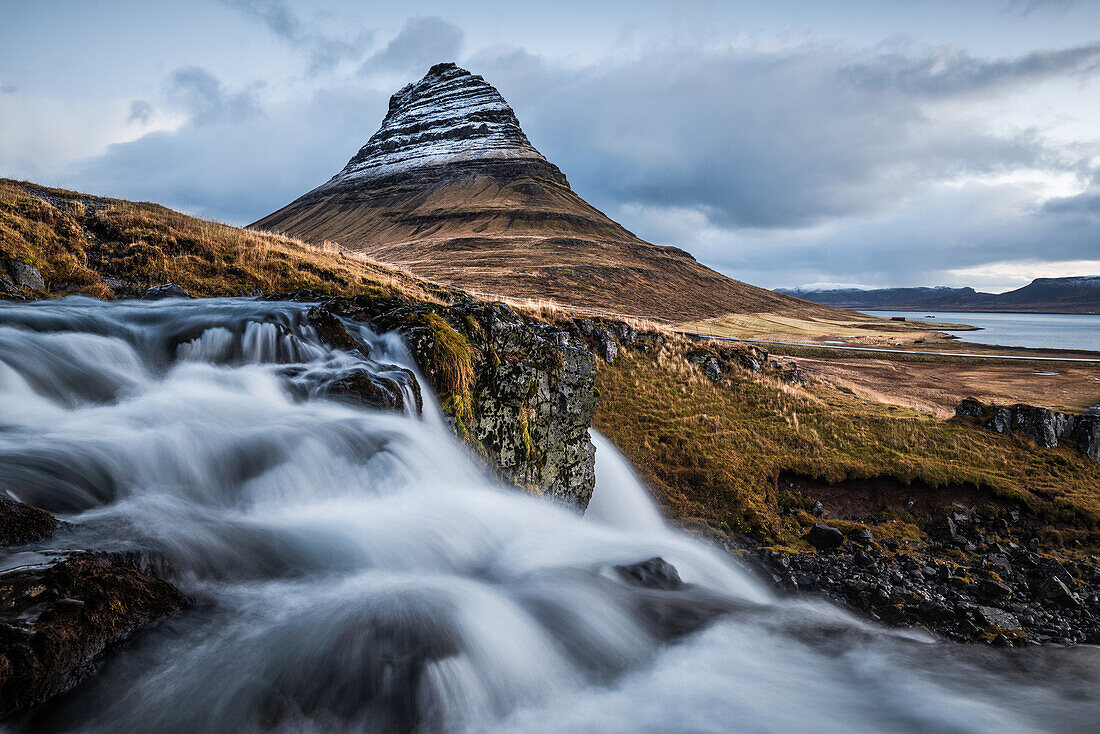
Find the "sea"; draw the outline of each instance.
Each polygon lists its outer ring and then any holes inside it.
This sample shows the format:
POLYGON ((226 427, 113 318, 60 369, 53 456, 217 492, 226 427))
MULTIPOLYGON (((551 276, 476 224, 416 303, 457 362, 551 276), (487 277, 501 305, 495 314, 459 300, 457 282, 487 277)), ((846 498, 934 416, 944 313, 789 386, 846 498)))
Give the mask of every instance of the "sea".
POLYGON ((902 316, 909 320, 923 320, 956 324, 967 324, 981 328, 977 331, 955 331, 943 329, 969 342, 1010 347, 1065 349, 1100 351, 1100 315, 1094 314, 1002 313, 983 313, 920 311, 889 311, 869 310, 862 313, 888 318, 902 316))

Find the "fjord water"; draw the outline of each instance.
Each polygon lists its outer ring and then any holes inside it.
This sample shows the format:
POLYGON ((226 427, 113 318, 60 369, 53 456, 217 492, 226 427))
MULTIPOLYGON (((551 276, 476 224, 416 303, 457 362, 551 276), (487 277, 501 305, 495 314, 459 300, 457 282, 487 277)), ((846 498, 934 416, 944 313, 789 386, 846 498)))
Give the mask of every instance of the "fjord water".
POLYGON ((901 311, 863 311, 868 314, 885 318, 902 316, 910 320, 939 321, 954 324, 966 324, 979 327, 978 331, 967 330, 953 332, 964 341, 999 346, 1100 351, 1100 314, 995 313, 979 313, 924 311, 915 312, 901 311), (925 319, 929 315, 933 315, 935 319, 925 319))
POLYGON ((453 439, 429 403, 422 416, 352 408, 324 397, 324 384, 354 368, 392 376, 410 362, 399 340, 355 326, 371 355, 336 352, 322 345, 305 319, 305 304, 240 300, 109 302, 77 299, 0 307, 0 490, 58 513, 70 525, 45 545, 7 555, 4 566, 43 562, 54 552, 85 547, 143 552, 196 603, 110 656, 96 676, 22 726, 39 731, 121 732, 836 732, 964 732, 1091 731, 1099 714, 1100 660, 1091 648, 1002 651, 949 645, 864 624, 820 601, 775 598, 725 555, 663 523, 620 455, 599 436, 597 493, 587 516, 495 484, 478 461, 453 439), (662 591, 628 584, 612 567, 657 556, 672 562, 689 587, 662 591), (672 616, 722 612, 692 634, 672 640, 651 622, 654 609, 672 616))

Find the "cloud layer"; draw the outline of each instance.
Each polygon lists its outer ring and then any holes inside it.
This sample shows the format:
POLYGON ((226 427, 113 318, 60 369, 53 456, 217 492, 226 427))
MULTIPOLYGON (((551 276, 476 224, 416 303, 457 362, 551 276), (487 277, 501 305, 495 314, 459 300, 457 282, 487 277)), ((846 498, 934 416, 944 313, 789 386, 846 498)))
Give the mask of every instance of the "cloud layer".
MULTIPOLYGON (((1100 142, 1096 139, 1064 139, 1035 124, 1006 124, 1001 111, 1008 102, 1050 84, 1072 84, 1095 91, 1100 68, 1100 41, 987 58, 953 45, 923 46, 904 39, 866 49, 817 40, 716 45, 665 44, 634 55, 581 63, 547 58, 519 48, 471 48, 460 26, 436 16, 416 16, 386 36, 353 25, 336 34, 326 24, 304 20, 277 0, 222 0, 302 56, 301 77, 230 85, 202 65, 169 69, 158 91, 121 105, 118 116, 130 126, 176 121, 69 167, 65 181, 92 190, 151 200, 237 223, 252 222, 335 174, 377 128, 391 93, 438 61, 457 60, 495 84, 513 105, 534 145, 564 170, 579 193, 648 240, 681 246, 724 273, 772 287, 819 281, 863 282, 879 285, 954 283, 980 272, 1000 273, 980 287, 1011 286, 1004 269, 980 267, 1000 263, 1100 260, 1100 142)), ((1032 2, 1008 7, 1025 15, 1044 8, 1032 2)))

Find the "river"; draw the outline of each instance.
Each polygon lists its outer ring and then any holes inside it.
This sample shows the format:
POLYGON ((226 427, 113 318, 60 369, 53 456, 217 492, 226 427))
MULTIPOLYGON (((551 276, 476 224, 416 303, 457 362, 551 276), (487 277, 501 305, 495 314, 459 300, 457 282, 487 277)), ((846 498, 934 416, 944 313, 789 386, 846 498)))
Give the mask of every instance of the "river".
POLYGON ((33 730, 57 732, 885 732, 1087 732, 1100 720, 1100 659, 1095 648, 994 649, 936 642, 923 633, 880 628, 817 599, 776 597, 726 554, 663 523, 622 457, 598 435, 597 493, 587 516, 499 485, 444 426, 426 390, 425 416, 352 408, 325 398, 324 384, 352 369, 397 375, 394 365, 412 367, 400 340, 349 323, 370 346, 370 359, 324 347, 305 319, 306 305, 237 299, 110 303, 72 297, 61 301, 0 305, 0 490, 58 513, 70 525, 43 546, 4 558, 7 567, 42 559, 37 553, 85 547, 135 550, 163 558, 173 581, 197 603, 109 657, 96 676, 44 710, 33 730), (613 567, 660 556, 676 566, 687 587, 662 591, 630 584, 613 567), (709 622, 692 634, 671 641, 660 629, 685 617, 709 622))
POLYGON ((1100 315, 1094 314, 977 313, 924 311, 862 311, 868 314, 887 318, 901 316, 909 320, 922 320, 972 325, 981 328, 977 331, 952 331, 963 340, 976 343, 1012 347, 1064 349, 1100 351, 1100 315))

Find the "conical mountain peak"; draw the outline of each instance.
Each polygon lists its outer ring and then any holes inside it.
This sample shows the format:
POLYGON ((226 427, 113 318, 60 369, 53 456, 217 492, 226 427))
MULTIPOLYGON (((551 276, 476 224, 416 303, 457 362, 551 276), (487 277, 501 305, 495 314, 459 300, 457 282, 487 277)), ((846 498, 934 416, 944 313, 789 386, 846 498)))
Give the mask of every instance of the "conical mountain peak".
POLYGON ((524 135, 514 112, 496 89, 482 78, 450 62, 434 65, 420 81, 405 86, 391 97, 387 113, 380 128, 349 162, 325 187, 336 186, 354 181, 400 174, 419 168, 445 165, 458 162, 500 159, 546 162, 524 135))
POLYGON ((424 77, 394 93, 380 128, 335 177, 254 224, 259 228, 284 233, 312 242, 335 242, 439 283, 520 298, 549 298, 563 303, 690 322, 731 312, 805 312, 806 303, 734 281, 697 263, 686 251, 644 242, 576 194, 561 171, 539 153, 526 138, 511 107, 490 83, 451 62, 433 66, 424 77))

